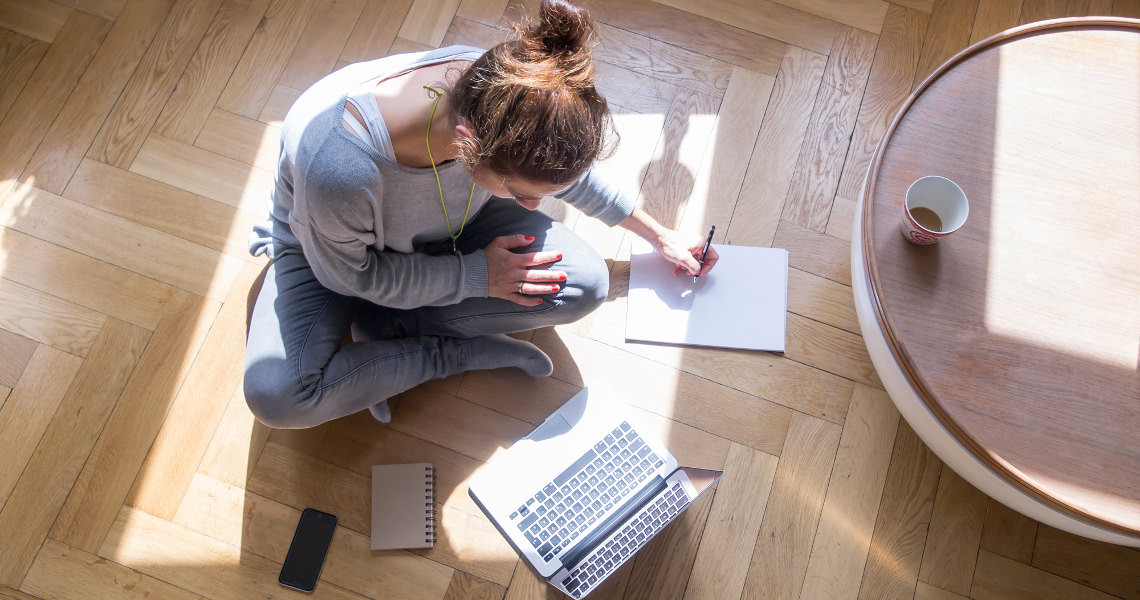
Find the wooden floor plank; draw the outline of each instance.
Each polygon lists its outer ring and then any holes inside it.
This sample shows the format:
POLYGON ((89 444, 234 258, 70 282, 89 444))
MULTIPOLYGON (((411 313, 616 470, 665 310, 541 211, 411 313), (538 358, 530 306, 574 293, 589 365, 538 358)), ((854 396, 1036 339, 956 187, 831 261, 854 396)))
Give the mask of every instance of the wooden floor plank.
POLYGON ((944 467, 930 522, 930 529, 919 575, 921 581, 961 595, 969 595, 979 548, 986 507, 987 497, 951 470, 944 467))
POLYGON ((821 513, 819 527, 812 549, 803 586, 800 593, 800 598, 856 598, 865 567, 876 518, 878 513, 900 415, 885 391, 857 384, 842 433, 821 513))
POLYGON ((883 387, 867 352, 861 336, 837 328, 796 314, 788 314, 786 318, 787 332, 787 347, 784 354, 787 358, 848 379, 877 388, 883 387))
MULTIPOLYGON (((82 363, 80 358, 44 345, 39 345, 0 411, 0 447, 4 448, 4 460, 0 465, 0 507, 6 502, 64 397, 82 363)), ((22 573, 15 574, 0 566, 0 579, 7 585, 18 586, 22 573)), ((0 565, 9 562, 0 560, 0 565)))
POLYGON ((929 19, 929 14, 892 4, 888 10, 854 131, 837 192, 838 196, 854 200, 861 197, 863 181, 875 149, 900 106, 910 94, 923 45, 929 19))
POLYGON ((798 599, 808 564, 812 545, 842 429, 838 425, 801 414, 794 414, 768 501, 763 520, 746 579, 742 598, 798 599))
POLYGON ((4 197, 33 155, 37 146, 46 134, 110 30, 112 23, 79 11, 72 11, 60 31, 60 41, 49 48, 0 124, 0 198, 4 197))
POLYGON ((455 45, 465 45, 487 50, 507 39, 508 32, 495 27, 460 17, 456 17, 451 22, 440 44, 441 47, 455 45))
POLYGON ((172 519, 208 447, 231 397, 234 393, 241 378, 244 365, 244 325, 246 318, 246 297, 251 284, 261 272, 261 265, 247 264, 235 281, 181 386, 124 503, 162 518, 172 519))
POLYGON ((1067 9, 1067 0, 1025 0, 1022 7, 1020 18, 1020 24, 1026 24, 1044 20, 1065 17, 1067 9))
POLYGON ((781 221, 771 243, 773 247, 784 248, 789 251, 789 266, 846 285, 851 285, 850 262, 850 244, 839 239, 830 237, 785 221, 781 221))
POLYGON ((753 548, 759 533, 778 463, 778 457, 737 444, 732 444, 725 465, 725 474, 717 485, 716 492, 684 596, 688 600, 707 598, 739 598, 743 590, 753 548))
POLYGON ((784 57, 770 97, 758 138, 752 152, 742 189, 726 233, 726 241, 738 245, 768 246, 772 243, 809 122, 814 98, 821 82, 826 62, 826 56, 798 49, 791 49, 784 57))
POLYGON ((696 175, 692 193, 686 202, 679 229, 686 232, 702 234, 709 226, 720 224, 721 232, 713 240, 719 244, 725 239, 732 212, 740 195, 750 156, 763 122, 765 111, 775 80, 767 75, 735 67, 716 118, 715 127, 710 143, 704 150, 704 158, 696 175))
POLYGON ((49 48, 51 44, 5 29, 0 29, 0 121, 11 107, 49 48))
POLYGON ((0 209, 0 225, 10 228, 110 264, 115 264, 139 274, 198 295, 220 300, 224 297, 241 267, 242 261, 176 237, 38 189, 25 187, 16 191, 0 209))
POLYGON ((180 292, 172 301, 124 391, 92 451, 52 529, 52 538, 89 552, 95 551, 112 525, 172 402, 218 310, 217 304, 180 292))
POLYGON ((22 586, 25 591, 55 600, 79 600, 96 597, 115 598, 126 600, 143 600, 153 598, 160 598, 172 600, 202 600, 202 597, 149 576, 142 575, 126 567, 49 539, 39 552, 22 586))
POLYGON ((918 582, 914 594, 914 600, 968 600, 966 596, 959 595, 922 582, 918 582))
POLYGON ((973 584, 969 596, 975 600, 1109 600, 1112 596, 1092 589, 1032 567, 983 550, 979 552, 973 584))
POLYGON ((918 576, 937 489, 942 463, 922 442, 906 422, 902 421, 899 426, 879 508, 858 596, 859 600, 902 600, 913 596, 918 576))
POLYGON ((854 28, 842 26, 838 31, 835 43, 825 68, 805 137, 789 187, 781 218, 807 228, 822 232, 826 231, 848 144, 855 124, 872 63, 878 38, 874 35, 854 28))
POLYGON ((316 11, 298 40, 279 80, 279 84, 298 89, 306 89, 325 75, 331 72, 365 5, 365 0, 325 0, 320 8, 316 11))
POLYGON ((1023 0, 988 0, 978 3, 975 19, 970 34, 969 43, 974 44, 1007 29, 1014 27, 1019 23, 1023 0))
MULTIPOLYGON (((188 529, 240 548, 246 552, 277 562, 283 561, 300 514, 299 510, 202 475, 194 476, 183 503, 172 521, 188 529)), ((371 598, 410 600, 442 598, 452 579, 453 569, 405 551, 369 551, 369 536, 343 527, 336 529, 320 576, 325 581, 371 598)))
MULTIPOLYGON (((764 0, 714 0, 701 2, 697 0, 654 0, 660 3, 695 15, 699 15, 798 47, 826 55, 831 51, 836 29, 836 21, 797 10, 784 5, 764 0)), ((885 3, 875 3, 876 10, 866 18, 870 21, 881 21, 881 15, 877 20, 874 12, 881 12, 886 8, 885 3)), ((853 15, 864 11, 852 11, 853 15)), ((820 1, 819 6, 826 5, 820 1)))
POLYGON ((4 329, 0 329, 0 384, 10 388, 16 386, 23 372, 38 348, 38 344, 35 340, 4 329))
MULTIPOLYGON (((275 582, 281 567, 278 563, 171 522, 128 507, 122 507, 98 553, 99 556, 154 578, 214 600, 244 600, 265 595, 265 587, 272 586, 274 598, 306 598, 306 594, 279 586, 275 582)), ((362 600, 364 596, 352 593, 327 581, 318 583, 321 597, 339 600, 362 600)))
POLYGON ((979 5, 979 0, 937 0, 931 13, 919 63, 916 69, 913 87, 917 87, 922 81, 955 54, 968 46, 979 5))
POLYGON ((180 77, 174 90, 155 123, 153 131, 167 138, 188 144, 193 143, 207 119, 267 8, 270 0, 225 0, 217 11, 200 44, 180 77))
POLYGON ((151 135, 144 144, 129 171, 260 216, 266 215, 271 191, 274 185, 272 173, 202 149, 156 135, 151 135))
POLYGON ((588 8, 593 18, 600 22, 644 35, 657 40, 691 49, 734 65, 775 76, 788 45, 771 38, 746 31, 711 19, 704 15, 692 14, 658 4, 652 0, 626 0, 622 2, 609 2, 605 0, 584 0, 579 3, 588 8))
POLYGON ((1030 561, 1023 561, 1034 567, 1127 600, 1140 600, 1140 549, 1113 545, 1081 537, 1044 525, 1039 525, 1030 561))
POLYGON ((7 600, 42 600, 42 599, 9 587, 4 585, 0 585, 0 599, 7 600))
POLYGON ((508 0, 462 0, 457 10, 457 16, 467 19, 472 20, 491 26, 497 26, 508 4, 508 0))
POLYGON ((267 442, 270 434, 269 428, 256 420, 246 403, 242 386, 239 384, 230 400, 198 469, 200 473, 239 488, 245 487, 262 450, 267 442))
POLYGON ((257 118, 286 65, 287 60, 296 46, 300 34, 319 5, 318 0, 273 0, 270 5, 217 101, 217 107, 250 118, 257 118))
POLYGON ((830 236, 849 241, 851 241, 853 233, 853 226, 857 207, 856 202, 837 196, 832 206, 832 210, 825 233, 830 236))
POLYGON ((719 103, 715 98, 687 90, 679 90, 668 110, 663 128, 642 186, 639 206, 666 227, 676 228, 681 221, 686 202, 694 192, 696 177, 706 156, 705 152, 715 131, 716 114, 719 103))
POLYGON ((108 20, 115 20, 121 11, 127 0, 51 0, 57 3, 71 7, 108 20))
POLYGON ((254 224, 264 219, 264 215, 256 215, 125 170, 120 169, 86 158, 63 193, 64 197, 139 224, 248 262, 260 263, 264 259, 251 256, 248 250, 248 234, 254 224))
POLYGON ((275 171, 280 151, 281 126, 268 124, 215 108, 211 113, 194 143, 195 146, 248 165, 271 172, 275 171))
POLYGON ((881 30, 887 8, 887 3, 876 0, 863 0, 848 2, 830 2, 826 0, 784 0, 783 4, 796 9, 823 17, 830 20, 875 34, 881 30))
POLYGON ((28 164, 21 181, 58 194, 63 190, 117 102, 162 25, 174 0, 130 0, 125 6, 102 44, 28 164))
POLYGON ((788 311, 793 313, 837 328, 858 335, 860 331, 854 305, 854 299, 850 287, 796 268, 790 268, 788 274, 788 311))
MULTIPOLYGON (((0 329, 17 334, 23 337, 81 357, 86 356, 107 318, 102 314, 9 280, 0 278, 0 329)), ((0 374, 0 381, 8 378, 0 374)), ((0 373, 4 372, 5 368, 0 368, 0 373)))
POLYGON ((125 169, 129 167, 199 45, 223 0, 179 0, 171 9, 161 29, 158 33, 88 151, 88 157, 125 169))
POLYGON ((391 47, 412 4, 412 0, 368 0, 339 57, 340 61, 350 63, 374 59, 388 54, 391 47))
POLYGON ((3 277, 26 286, 148 329, 154 329, 160 319, 164 307, 176 291, 172 287, 123 269, 12 230, 0 229, 0 257, 6 265, 3 277))
POLYGON ((1034 545, 1038 530, 1038 522, 1020 514, 990 498, 988 502, 980 546, 983 549, 1023 563, 1030 564, 1034 553, 1034 545))
POLYGON ((7 0, 0 9, 0 28, 50 44, 54 41, 72 11, 65 6, 55 2, 31 0, 7 0))
POLYGON ((437 48, 441 43, 450 23, 455 16, 461 0, 414 0, 398 32, 398 36, 403 38, 437 48))
POLYGON ((729 63, 653 39, 648 36, 605 24, 600 22, 597 26, 598 44, 592 51, 594 59, 625 68, 640 74, 664 80, 679 86, 714 97, 723 97, 733 71, 733 66, 729 63))
POLYGON ((595 64, 595 84, 598 91, 613 106, 619 106, 640 113, 662 115, 666 114, 680 88, 671 83, 645 75, 640 74, 616 65, 600 61, 595 64))
POLYGON ((0 533, 6 541, 0 549, 0 558, 5 580, 22 578, 36 556, 98 437, 150 338, 152 332, 112 319, 103 329, 43 434, 22 475, 0 513, 0 533))
POLYGON ((274 87, 266 104, 258 118, 259 122, 273 125, 280 126, 292 105, 300 96, 303 91, 279 85, 274 87))
POLYGON ((498 600, 502 599, 506 591, 503 586, 486 581, 460 571, 455 571, 442 600, 498 600))

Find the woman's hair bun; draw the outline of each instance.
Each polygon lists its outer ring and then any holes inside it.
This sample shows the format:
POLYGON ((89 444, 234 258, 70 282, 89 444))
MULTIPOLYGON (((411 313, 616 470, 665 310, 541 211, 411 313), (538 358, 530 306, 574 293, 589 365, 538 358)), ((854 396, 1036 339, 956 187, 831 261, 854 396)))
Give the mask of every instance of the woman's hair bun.
POLYGON ((541 0, 538 21, 523 33, 523 37, 553 55, 573 53, 586 47, 593 32, 593 24, 586 10, 567 0, 541 0))

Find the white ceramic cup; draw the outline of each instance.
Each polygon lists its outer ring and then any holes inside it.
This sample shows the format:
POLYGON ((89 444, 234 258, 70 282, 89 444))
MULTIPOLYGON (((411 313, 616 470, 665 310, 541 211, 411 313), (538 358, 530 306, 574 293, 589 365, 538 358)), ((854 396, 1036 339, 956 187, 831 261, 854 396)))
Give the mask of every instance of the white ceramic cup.
POLYGON ((969 210, 968 202, 965 194, 955 182, 940 176, 926 176, 918 179, 909 186, 906 194, 902 224, 902 233, 907 240, 917 245, 927 245, 934 244, 958 230, 966 222, 969 210), (941 222, 941 227, 936 230, 919 223, 913 213, 914 209, 927 209, 935 214, 941 222))

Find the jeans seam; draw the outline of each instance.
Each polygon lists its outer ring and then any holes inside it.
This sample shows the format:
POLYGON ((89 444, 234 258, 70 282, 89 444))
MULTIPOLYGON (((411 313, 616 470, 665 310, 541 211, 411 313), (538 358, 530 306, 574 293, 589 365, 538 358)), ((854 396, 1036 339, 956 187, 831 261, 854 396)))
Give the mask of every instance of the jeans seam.
POLYGON ((381 356, 377 356, 369 360, 346 373, 334 381, 321 385, 317 386, 316 392, 322 392, 342 382, 355 374, 361 370, 366 368, 379 361, 404 356, 424 351, 425 350, 421 347, 393 354, 388 354, 381 356))
MULTIPOLYGON (((329 295, 325 300, 306 332, 301 344, 300 350, 297 354, 297 358, 295 366, 295 375, 300 389, 308 389, 304 382, 302 374, 302 369, 303 357, 306 351, 309 339, 319 320, 319 318, 327 308, 328 304, 333 300, 334 296, 329 295)), ((318 385, 315 389, 320 390, 323 386, 318 385)))
POLYGON ((449 325, 457 323, 461 323, 475 319, 481 319, 501 317, 505 316, 510 317, 527 317, 531 315, 541 316, 562 306, 565 302, 558 300, 549 300, 550 306, 542 309, 522 312, 514 311, 506 311, 495 313, 483 313, 476 315, 469 315, 458 317, 439 322, 442 325, 449 325))

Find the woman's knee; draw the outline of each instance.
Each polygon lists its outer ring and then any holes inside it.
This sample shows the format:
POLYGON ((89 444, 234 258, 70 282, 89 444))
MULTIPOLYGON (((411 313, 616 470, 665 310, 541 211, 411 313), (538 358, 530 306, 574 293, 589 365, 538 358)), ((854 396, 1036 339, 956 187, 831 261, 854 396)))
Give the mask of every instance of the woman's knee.
POLYGON ((311 403, 305 399, 312 394, 303 388, 291 377, 281 375, 280 371, 264 364, 253 364, 246 367, 244 383, 244 393, 247 405, 255 417, 264 424, 272 428, 285 429, 307 428, 319 424, 310 422, 305 407, 311 403))
POLYGON ((568 276, 566 288, 561 296, 562 305, 561 311, 569 317, 568 322, 577 320, 597 310, 604 303, 608 296, 609 284, 609 269, 607 263, 598 256, 596 259, 579 265, 573 274, 568 276))

